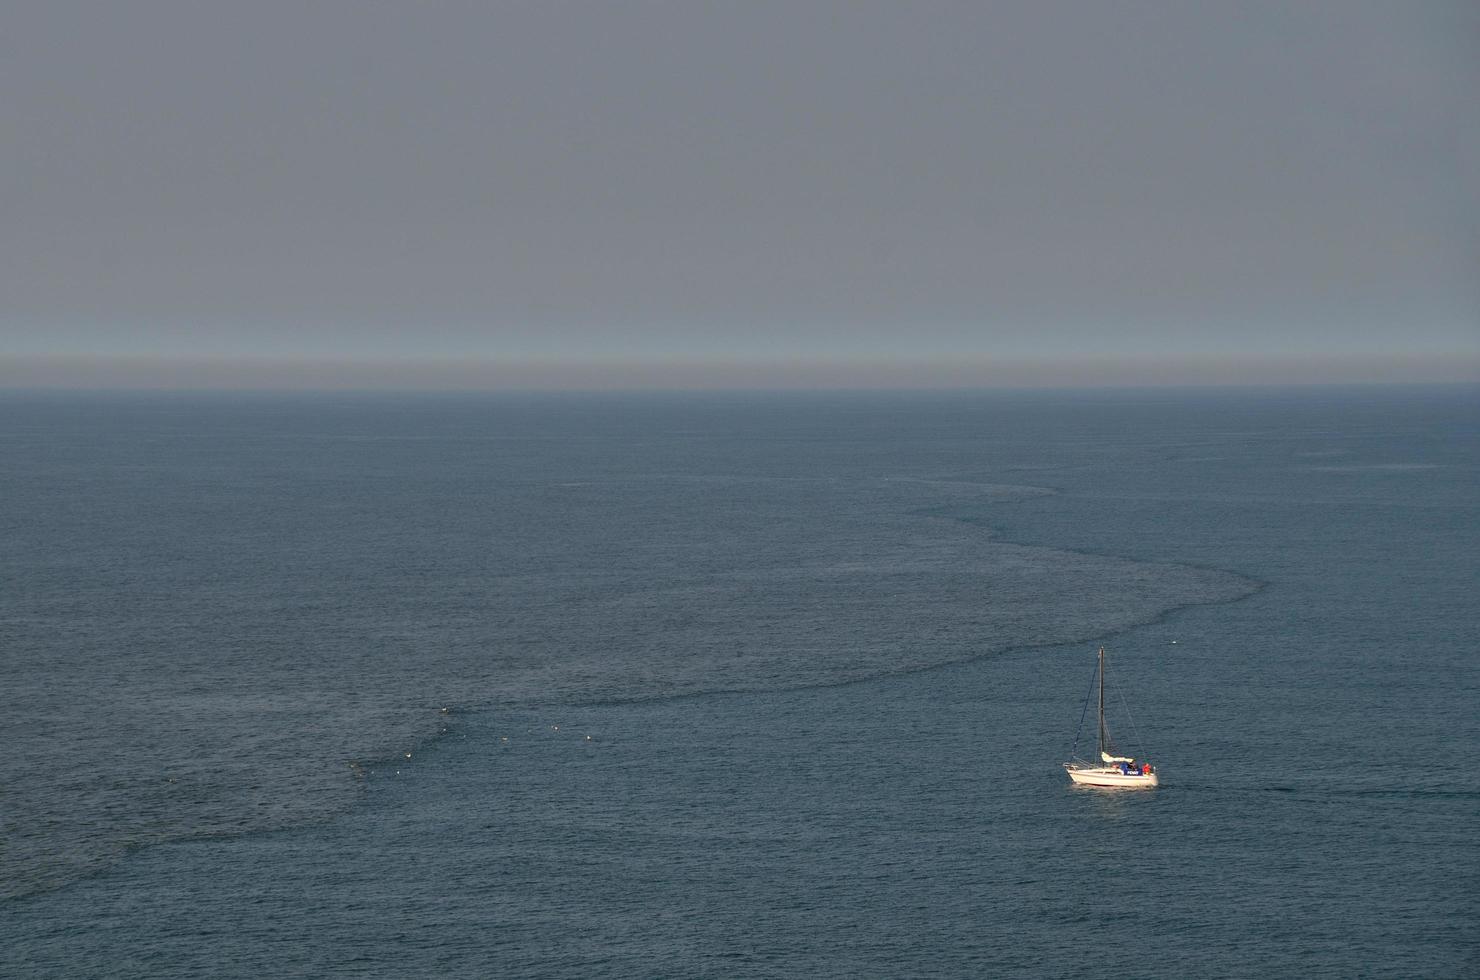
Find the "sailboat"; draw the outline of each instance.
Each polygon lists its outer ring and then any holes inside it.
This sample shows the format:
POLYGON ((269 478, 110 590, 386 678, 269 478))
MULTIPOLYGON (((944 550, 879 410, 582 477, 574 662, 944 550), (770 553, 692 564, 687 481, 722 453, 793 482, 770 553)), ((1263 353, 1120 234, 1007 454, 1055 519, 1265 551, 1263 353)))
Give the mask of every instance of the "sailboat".
MULTIPOLYGON (((1083 786, 1130 788, 1153 788, 1159 785, 1158 773, 1150 764, 1125 755, 1118 755, 1105 721, 1105 652, 1103 646, 1099 650, 1095 684, 1090 693, 1092 697, 1098 689, 1098 723, 1096 744, 1098 763, 1077 758, 1078 732, 1071 753, 1071 760, 1063 764, 1074 784, 1083 786)), ((1079 726, 1082 732, 1084 712, 1079 726)), ((1085 713, 1088 707, 1088 695, 1085 706, 1085 713)))

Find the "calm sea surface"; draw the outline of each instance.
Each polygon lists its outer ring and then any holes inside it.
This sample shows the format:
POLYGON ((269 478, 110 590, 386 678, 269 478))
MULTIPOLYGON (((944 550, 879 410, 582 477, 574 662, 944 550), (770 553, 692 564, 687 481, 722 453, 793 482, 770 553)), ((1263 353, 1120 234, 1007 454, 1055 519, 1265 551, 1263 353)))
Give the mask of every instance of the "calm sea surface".
POLYGON ((1480 389, 1434 387, 918 395, 452 396, 0 395, 0 976, 266 976, 1477 976, 1480 965, 1480 389), (1101 642, 1109 649, 1116 733, 1162 769, 1163 789, 1134 795, 1071 789, 1063 771, 1101 642))

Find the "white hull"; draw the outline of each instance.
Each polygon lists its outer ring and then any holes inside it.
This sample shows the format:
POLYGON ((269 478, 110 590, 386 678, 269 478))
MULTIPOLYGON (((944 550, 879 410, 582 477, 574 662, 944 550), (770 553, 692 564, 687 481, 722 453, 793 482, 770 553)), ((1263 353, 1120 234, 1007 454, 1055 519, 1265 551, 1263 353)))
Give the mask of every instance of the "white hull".
POLYGON ((1066 768, 1071 779, 1075 784, 1099 787, 1128 788, 1153 788, 1159 785, 1158 775, 1154 772, 1143 774, 1139 772, 1123 773, 1117 768, 1104 767, 1088 768, 1066 768))

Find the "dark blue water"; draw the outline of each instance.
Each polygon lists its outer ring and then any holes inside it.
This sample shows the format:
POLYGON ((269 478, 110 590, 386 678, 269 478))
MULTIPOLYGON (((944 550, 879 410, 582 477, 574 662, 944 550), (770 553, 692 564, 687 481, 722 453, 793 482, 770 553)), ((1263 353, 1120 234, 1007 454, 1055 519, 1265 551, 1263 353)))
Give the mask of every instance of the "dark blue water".
POLYGON ((1475 388, 955 395, 457 398, 8 396, 1 404, 0 733, 5 737, 0 971, 8 975, 267 975, 734 976, 815 975, 1464 976, 1480 968, 1480 612, 1480 419, 1475 388), (1119 730, 1159 765, 1166 785, 1152 794, 1073 791, 1061 771, 1102 638, 1129 711, 1119 730))

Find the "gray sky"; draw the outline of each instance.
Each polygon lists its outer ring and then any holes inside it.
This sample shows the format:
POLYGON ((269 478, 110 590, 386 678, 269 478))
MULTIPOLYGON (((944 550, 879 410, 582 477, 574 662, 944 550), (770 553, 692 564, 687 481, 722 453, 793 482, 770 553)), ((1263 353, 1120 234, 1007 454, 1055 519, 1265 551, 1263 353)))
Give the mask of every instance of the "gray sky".
POLYGON ((0 384, 582 385, 909 384, 1480 378, 1480 8, 1472 4, 1294 4, 680 3, 64 2, 7 4, 0 58, 0 384))

